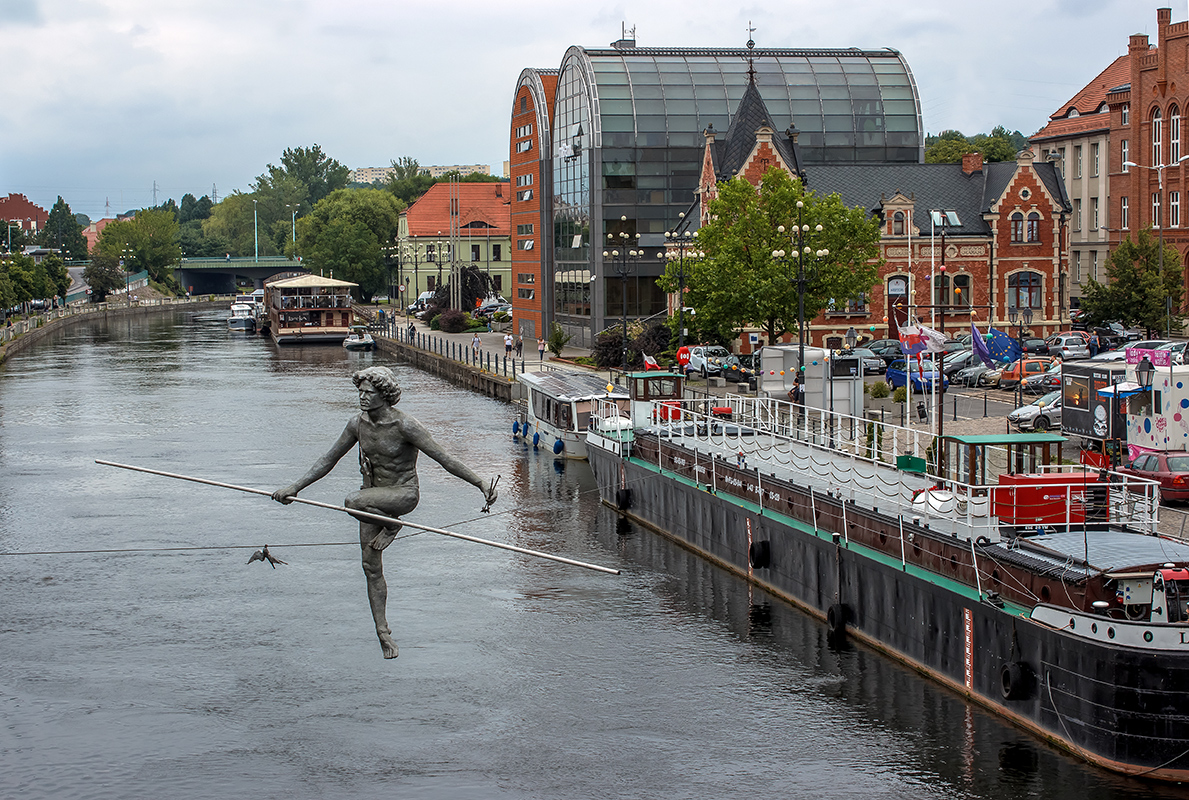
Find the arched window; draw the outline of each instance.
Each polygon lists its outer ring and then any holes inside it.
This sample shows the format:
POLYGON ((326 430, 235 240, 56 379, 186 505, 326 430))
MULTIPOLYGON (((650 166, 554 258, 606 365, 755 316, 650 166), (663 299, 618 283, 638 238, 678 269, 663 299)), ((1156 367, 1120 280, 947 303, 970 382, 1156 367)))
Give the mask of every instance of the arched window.
POLYGON ((1170 164, 1176 164, 1181 157, 1180 150, 1180 132, 1181 118, 1178 106, 1174 104, 1169 110, 1169 128, 1170 164))
POLYGON ((1029 212, 1027 219, 1027 242, 1031 243, 1040 242, 1040 237, 1039 229, 1041 218, 1039 212, 1029 212))
POLYGON ((1008 308, 1028 308, 1037 309, 1041 308, 1041 290, 1042 280, 1040 274, 1032 272, 1019 272, 1008 276, 1008 287, 1007 302, 1008 308))
POLYGON ((1151 142, 1152 146, 1151 157, 1151 165, 1163 164, 1162 155, 1162 118, 1160 109, 1156 109, 1152 112, 1151 121, 1151 142))
POLYGON ((967 309, 972 303, 972 281, 970 275, 964 273, 953 276, 953 293, 952 304, 957 307, 967 309))
POLYGON ((1011 215, 1010 221, 1011 225, 1011 243, 1022 243, 1024 240, 1024 218, 1021 212, 1016 212, 1011 215))
POLYGON ((935 275, 933 279, 934 295, 933 305, 945 307, 950 304, 949 296, 950 294, 950 277, 946 274, 940 273, 935 275))
POLYGON ((893 236, 901 236, 905 234, 905 214, 901 211, 896 211, 893 216, 893 236))

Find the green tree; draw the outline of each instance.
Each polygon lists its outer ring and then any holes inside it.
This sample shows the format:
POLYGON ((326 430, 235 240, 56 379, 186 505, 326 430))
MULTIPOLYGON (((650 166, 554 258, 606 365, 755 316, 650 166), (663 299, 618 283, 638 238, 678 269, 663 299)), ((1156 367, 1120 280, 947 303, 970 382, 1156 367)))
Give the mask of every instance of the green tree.
POLYGON ((926 136, 925 163, 960 163, 963 156, 969 153, 978 152, 982 154, 984 162, 1014 161, 1018 152, 1028 146, 1027 139, 1019 131, 1009 132, 1003 125, 998 125, 988 134, 981 133, 968 137, 955 130, 946 130, 935 136, 926 136))
POLYGON ((211 213, 212 203, 209 197, 205 195, 201 198, 195 198, 194 194, 187 193, 182 197, 178 215, 178 221, 181 226, 192 221, 200 221, 209 217, 211 213))
POLYGON ((387 274, 382 257, 382 247, 394 238, 403 204, 388 192, 376 189, 338 189, 316 204, 309 215, 301 219, 298 228, 299 246, 307 268, 359 284, 361 296, 368 303, 372 296, 384 290, 387 282, 387 274))
POLYGON ((175 214, 172 210, 162 209, 141 210, 134 219, 136 259, 140 268, 147 270, 151 279, 159 283, 170 284, 174 282, 173 269, 180 262, 181 250, 177 242, 178 234, 178 226, 175 214))
POLYGON ((34 274, 35 266, 31 257, 20 255, 13 255, 0 262, 0 274, 3 274, 7 287, 3 289, 7 298, 4 302, 4 308, 8 308, 19 304, 28 302, 36 297, 34 293, 35 283, 34 274))
POLYGON ((1176 248, 1168 244, 1164 247, 1163 270, 1161 274, 1159 241, 1148 227, 1138 232, 1134 241, 1130 236, 1118 245, 1105 261, 1105 271, 1109 282, 1102 285, 1091 277, 1084 287, 1081 304, 1091 320, 1100 323, 1116 320, 1126 326, 1142 326, 1151 335, 1153 331, 1164 331, 1167 324, 1179 330, 1184 321, 1180 311, 1183 294, 1181 260, 1176 248))
MULTIPOLYGON (((254 191, 262 195, 270 191, 279 193, 288 203, 305 203, 304 207, 299 209, 299 213, 303 214, 334 191, 344 188, 348 184, 350 170, 335 159, 328 157, 317 143, 309 148, 286 148, 281 157, 281 166, 267 165, 267 171, 257 178, 253 186, 254 191)), ((281 215, 277 215, 268 221, 270 226, 281 215)))
POLYGON ((49 214, 45 225, 38 235, 38 241, 42 246, 62 249, 70 260, 84 260, 87 256, 87 244, 81 226, 67 203, 60 195, 49 214))
MULTIPOLYGON (((209 239, 224 242, 227 248, 225 252, 235 256, 252 256, 255 251, 255 241, 256 225, 254 218, 254 196, 236 191, 227 196, 213 207, 210 217, 202 222, 203 235, 209 239)), ((276 255, 266 234, 261 240, 260 255, 276 255)))
POLYGON ((391 193, 407 205, 411 205, 429 189, 436 181, 424 172, 416 159, 405 156, 391 162, 391 171, 384 187, 386 191, 391 193))
MULTIPOLYGON (((802 244, 810 250, 806 263, 805 318, 810 321, 833 302, 839 304, 868 292, 878 279, 880 226, 860 208, 847 208, 836 193, 821 199, 781 169, 773 168, 765 174, 758 189, 739 176, 720 185, 720 195, 710 206, 711 221, 699 231, 698 246, 707 256, 686 264, 687 305, 696 308, 696 320, 703 333, 716 332, 714 338, 725 343, 736 336, 746 324, 761 325, 770 344, 798 326, 799 297, 795 231, 798 221, 810 228, 802 244), (773 252, 784 250, 786 257, 774 257, 773 252), (799 218, 797 201, 804 203, 799 218), (813 255, 824 249, 829 255, 813 255)), ((659 284, 667 291, 677 291, 679 265, 670 262, 659 284)))
POLYGON ((64 299, 71 284, 71 278, 62 258, 56 254, 52 254, 43 260, 39 266, 45 273, 50 293, 47 297, 51 295, 64 299))

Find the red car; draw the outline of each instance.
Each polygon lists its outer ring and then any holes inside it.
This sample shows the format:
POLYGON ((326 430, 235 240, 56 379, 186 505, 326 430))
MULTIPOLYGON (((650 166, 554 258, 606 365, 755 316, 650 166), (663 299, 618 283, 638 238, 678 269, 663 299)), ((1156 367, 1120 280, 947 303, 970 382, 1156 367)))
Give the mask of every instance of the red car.
POLYGON ((1181 501, 1189 500, 1189 451, 1171 451, 1167 452, 1142 454, 1129 465, 1118 470, 1123 473, 1159 482, 1162 500, 1181 501))

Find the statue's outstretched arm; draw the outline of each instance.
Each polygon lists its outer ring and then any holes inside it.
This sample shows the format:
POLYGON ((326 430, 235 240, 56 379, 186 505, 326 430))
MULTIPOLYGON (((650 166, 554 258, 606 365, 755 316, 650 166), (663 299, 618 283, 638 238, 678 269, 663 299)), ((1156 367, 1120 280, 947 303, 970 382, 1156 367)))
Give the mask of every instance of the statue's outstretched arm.
POLYGON ((286 504, 292 502, 292 498, 305 488, 328 474, 342 457, 352 449, 358 441, 357 429, 358 419, 353 417, 329 451, 318 459, 305 475, 292 484, 273 493, 273 499, 286 504))

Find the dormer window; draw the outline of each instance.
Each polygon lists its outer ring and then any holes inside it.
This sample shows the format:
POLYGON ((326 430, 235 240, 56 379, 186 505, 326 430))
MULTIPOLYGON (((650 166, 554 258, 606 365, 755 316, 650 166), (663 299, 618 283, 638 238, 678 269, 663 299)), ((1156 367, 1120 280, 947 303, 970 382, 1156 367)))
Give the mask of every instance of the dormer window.
POLYGON ((1079 112, 1075 107, 1071 107, 1066 114, 1067 118, 1074 118, 1080 116, 1079 112))
POLYGON ((893 216, 892 235, 897 236, 901 236, 905 235, 905 215, 903 211, 896 211, 893 216))

